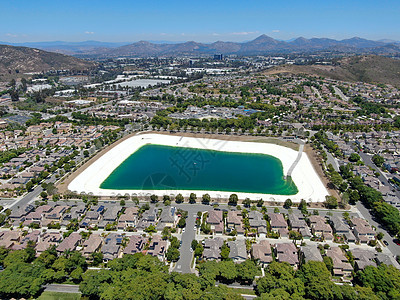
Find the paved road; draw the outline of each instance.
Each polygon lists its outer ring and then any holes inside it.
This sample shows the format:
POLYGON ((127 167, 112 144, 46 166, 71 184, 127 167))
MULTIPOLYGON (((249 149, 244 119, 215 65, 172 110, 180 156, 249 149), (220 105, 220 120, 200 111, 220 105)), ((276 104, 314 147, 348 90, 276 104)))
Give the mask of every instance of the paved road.
MULTIPOLYGON (((380 224, 373 220, 373 218, 368 209, 360 202, 358 202, 357 207, 360 212, 363 216, 370 224, 376 226, 377 230, 383 232, 385 235, 384 240, 388 242, 388 249, 395 255, 400 255, 400 247, 393 242, 393 238, 380 224)), ((377 170, 379 173, 378 179, 386 186, 389 186, 393 191, 392 187, 386 178, 386 177, 382 175, 382 171, 373 163, 372 159, 372 155, 367 154, 363 152, 357 150, 357 154, 358 153, 365 164, 377 170)), ((395 191, 397 197, 400 197, 400 191, 395 191)))
POLYGON ((335 171, 339 172, 339 166, 337 161, 333 156, 325 147, 326 146, 322 146, 327 155, 327 161, 326 163, 327 165, 332 164, 333 167, 335 171))
POLYGON ((291 176, 293 171, 297 165, 300 160, 301 159, 304 147, 304 143, 301 143, 299 148, 298 155, 293 163, 289 169, 287 175, 287 177, 290 177, 291 176))
MULTIPOLYGON (((29 203, 39 195, 43 190, 44 189, 40 186, 42 185, 39 185, 35 187, 34 190, 28 193, 23 197, 20 199, 16 201, 9 207, 11 210, 16 209, 18 209, 18 207, 23 207, 29 203)), ((52 175, 52 176, 44 181, 44 182, 49 183, 53 183, 57 180, 56 179, 55 175, 52 175)))
POLYGON ((389 186, 396 194, 396 196, 400 198, 400 191, 394 189, 387 179, 383 174, 381 170, 373 163, 372 158, 373 155, 367 154, 363 152, 359 151, 358 152, 358 153, 365 164, 373 168, 378 171, 379 175, 378 178, 385 186, 389 186))
POLYGON ((338 87, 334 86, 335 93, 341 97, 343 99, 341 100, 347 101, 350 99, 345 95, 343 93, 338 87))
POLYGON ((49 284, 45 286, 45 291, 51 292, 70 293, 79 293, 80 295, 79 286, 79 285, 58 284, 57 284, 49 284))
POLYGON ((400 246, 396 245, 393 241, 393 239, 389 233, 377 222, 375 221, 367 208, 359 201, 356 205, 357 209, 359 210, 362 215, 362 217, 368 221, 370 225, 372 225, 376 227, 377 228, 377 232, 381 232, 385 234, 384 235, 383 241, 384 240, 388 242, 388 246, 387 247, 391 252, 394 255, 400 255, 400 246))
POLYGON ((197 215, 197 211, 206 211, 212 208, 206 205, 196 204, 182 204, 180 205, 176 205, 177 207, 182 209, 188 211, 188 216, 186 220, 186 224, 185 231, 182 235, 181 239, 182 243, 180 249, 180 258, 176 264, 174 271, 177 272, 188 273, 192 273, 191 266, 192 261, 193 257, 193 252, 190 251, 191 247, 191 243, 195 238, 196 234, 195 229, 195 222, 197 215))

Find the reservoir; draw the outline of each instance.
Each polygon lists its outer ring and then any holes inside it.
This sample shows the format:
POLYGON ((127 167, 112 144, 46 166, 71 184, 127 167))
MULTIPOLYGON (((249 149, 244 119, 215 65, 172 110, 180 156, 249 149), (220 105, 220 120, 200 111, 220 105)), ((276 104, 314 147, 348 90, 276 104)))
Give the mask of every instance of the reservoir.
POLYGON ((277 158, 269 155, 218 151, 214 150, 169 146, 153 144, 147 144, 138 149, 126 159, 101 183, 100 188, 107 190, 184 190, 234 192, 282 195, 294 195, 298 193, 298 189, 292 180, 286 180, 284 175, 281 161, 277 158))

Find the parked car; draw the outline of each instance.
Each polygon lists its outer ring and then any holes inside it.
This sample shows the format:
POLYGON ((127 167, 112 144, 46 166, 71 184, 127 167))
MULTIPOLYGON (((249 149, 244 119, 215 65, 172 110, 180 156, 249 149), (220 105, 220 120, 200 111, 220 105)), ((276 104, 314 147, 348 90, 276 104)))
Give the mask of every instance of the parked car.
POLYGON ((400 240, 398 239, 394 239, 393 242, 398 245, 400 246, 400 240))
POLYGON ((387 246, 388 246, 388 242, 384 240, 383 243, 387 246))

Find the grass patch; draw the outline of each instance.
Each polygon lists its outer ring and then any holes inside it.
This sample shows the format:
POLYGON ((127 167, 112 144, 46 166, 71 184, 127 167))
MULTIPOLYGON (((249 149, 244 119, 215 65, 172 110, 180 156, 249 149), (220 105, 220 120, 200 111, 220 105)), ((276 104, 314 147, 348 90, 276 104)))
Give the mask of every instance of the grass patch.
POLYGON ((289 148, 294 150, 297 151, 299 150, 299 145, 295 143, 290 142, 272 138, 257 138, 253 140, 249 140, 249 142, 266 143, 274 144, 277 145, 289 148))
POLYGON ((81 295, 80 294, 72 293, 53 292, 50 292, 46 291, 42 293, 39 298, 36 299, 41 300, 79 300, 81 299, 81 295))
POLYGON ((239 294, 252 295, 256 295, 254 290, 253 289, 243 288, 228 288, 231 290, 239 294))

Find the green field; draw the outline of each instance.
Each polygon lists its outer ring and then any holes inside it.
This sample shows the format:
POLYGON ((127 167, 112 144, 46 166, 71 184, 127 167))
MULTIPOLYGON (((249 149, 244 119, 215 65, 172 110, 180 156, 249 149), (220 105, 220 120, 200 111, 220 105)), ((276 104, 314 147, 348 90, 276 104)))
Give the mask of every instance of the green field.
POLYGON ((47 291, 43 292, 39 298, 36 299, 41 300, 77 300, 81 299, 81 295, 79 294, 73 293, 69 293, 51 292, 45 292, 47 291))

